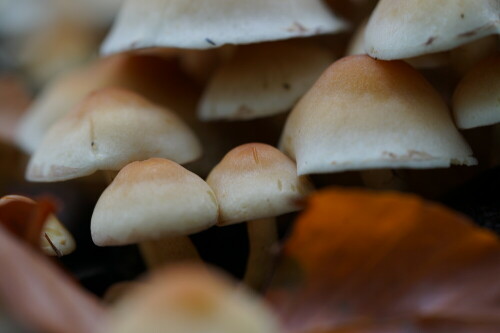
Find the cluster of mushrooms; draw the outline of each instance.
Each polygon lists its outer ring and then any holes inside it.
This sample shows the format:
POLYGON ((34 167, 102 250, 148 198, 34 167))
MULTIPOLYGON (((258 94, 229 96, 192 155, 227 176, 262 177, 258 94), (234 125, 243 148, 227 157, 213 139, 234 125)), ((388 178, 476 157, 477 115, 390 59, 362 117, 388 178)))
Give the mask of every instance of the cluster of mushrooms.
MULTIPOLYGON (((257 293, 265 291, 273 274, 280 243, 275 217, 301 210, 316 188, 336 184, 317 174, 354 174, 359 180, 355 185, 373 189, 414 192, 410 181, 398 170, 448 168, 452 166, 490 168, 500 161, 500 103, 500 0, 378 0, 280 0, 125 0, 102 44, 98 56, 88 58, 96 38, 85 37, 78 47, 56 54, 44 54, 49 59, 32 72, 41 90, 17 124, 11 140, 29 156, 24 177, 31 182, 58 182, 93 177, 109 184, 95 205, 90 223, 91 237, 96 246, 120 246, 137 244, 148 268, 154 271, 152 279, 111 288, 108 299, 118 299, 115 312, 102 332, 286 332, 257 293), (250 249, 242 283, 237 287, 230 279, 203 264, 199 251, 188 236, 215 226, 222 227, 246 222, 250 249), (471 146, 459 131, 489 126, 471 146), (64 52, 72 55, 71 61, 63 62, 64 52), (477 145, 481 158, 473 156, 477 145)), ((60 256, 71 253, 78 244, 55 215, 50 215, 40 237, 45 254, 60 256)), ((35 204, 30 198, 10 194, 0 199, 0 207, 16 202, 35 204)), ((81 26, 72 30, 56 26, 57 33, 82 34, 81 26)), ((28 54, 44 49, 38 41, 28 54)))

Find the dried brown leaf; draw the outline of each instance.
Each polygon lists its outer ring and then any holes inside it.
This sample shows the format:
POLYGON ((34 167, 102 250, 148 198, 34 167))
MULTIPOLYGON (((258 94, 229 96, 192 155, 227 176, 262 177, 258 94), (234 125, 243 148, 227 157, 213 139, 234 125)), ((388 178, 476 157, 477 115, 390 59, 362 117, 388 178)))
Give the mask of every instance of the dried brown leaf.
POLYGON ((288 332, 453 332, 498 332, 500 328, 500 242, 494 234, 476 227, 464 217, 436 204, 425 201, 415 196, 392 193, 377 193, 358 190, 327 190, 312 196, 307 211, 299 217, 293 233, 284 246, 284 257, 268 296, 283 321, 288 332))

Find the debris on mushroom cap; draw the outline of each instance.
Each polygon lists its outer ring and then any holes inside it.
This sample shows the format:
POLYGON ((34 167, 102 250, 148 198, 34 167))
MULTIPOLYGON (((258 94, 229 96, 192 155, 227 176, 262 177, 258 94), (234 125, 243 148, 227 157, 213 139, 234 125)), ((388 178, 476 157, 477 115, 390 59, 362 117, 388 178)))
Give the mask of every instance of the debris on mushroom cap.
POLYGON ((277 149, 269 145, 257 143, 251 143, 237 147, 230 151, 212 171, 207 178, 207 183, 212 187, 218 200, 220 213, 219 224, 225 225, 268 217, 272 217, 295 211, 301 208, 300 202, 314 189, 306 177, 298 177, 295 163, 277 149))
POLYGON ((365 33, 365 47, 369 55, 376 58, 389 60, 407 58, 440 51, 448 50, 488 35, 500 33, 500 21, 498 15, 500 8, 499 0, 462 0, 446 1, 424 0, 381 0, 372 14, 365 33))
POLYGON ((102 194, 95 207, 91 222, 91 232, 94 243, 100 246, 123 245, 144 241, 191 234, 208 228, 217 222, 218 206, 214 193, 205 181, 176 163, 165 159, 153 158, 145 161, 133 162, 122 169, 111 184, 102 194))
MULTIPOLYGON (((51 256, 61 256, 69 254, 75 250, 76 246, 75 240, 71 234, 57 218, 54 214, 50 214, 45 220, 40 236, 40 246, 44 253, 51 256)), ((30 198, 18 195, 8 195, 0 198, 0 207, 7 205, 14 202, 24 203, 35 206, 36 202, 30 198)), ((19 207, 19 209, 25 210, 26 208, 19 207)), ((27 212, 23 212, 25 215, 27 212)))
POLYGON ((307 94, 302 98, 290 114, 281 137, 281 146, 285 152, 297 161, 298 174, 336 172, 350 170, 381 168, 423 168, 446 167, 452 164, 476 165, 470 148, 455 128, 445 103, 429 83, 413 68, 401 61, 379 61, 363 55, 346 57, 336 62, 328 68, 307 94))
POLYGON ((234 55, 215 72, 204 93, 198 109, 199 115, 202 120, 216 120, 220 119, 239 120, 270 116, 287 111, 306 92, 329 64, 334 60, 333 55, 326 49, 306 40, 295 40, 257 44, 238 47, 234 55))
POLYGON ((201 154, 201 145, 195 135, 179 117, 169 110, 153 104, 135 93, 120 88, 106 88, 90 94, 71 112, 54 124, 49 130, 29 162, 26 178, 32 181, 55 181, 71 179, 91 174, 98 170, 118 170, 130 162, 155 157, 168 158, 179 163, 186 163, 197 159, 201 154))
POLYGON ((244 44, 338 32, 347 28, 347 24, 332 14, 320 0, 295 0, 283 1, 255 0, 251 1, 221 0, 132 0, 125 3, 101 50, 104 55, 134 49, 153 47, 174 47, 196 49, 204 49, 217 47, 227 44, 244 44))
POLYGON ((201 332, 212 333, 276 333, 280 331, 277 321, 264 303, 249 291, 229 280, 225 275, 203 266, 172 266, 154 273, 150 281, 139 286, 121 300, 112 313, 110 323, 102 332, 121 333, 137 332, 150 333, 162 332, 169 333, 197 333, 201 332))
MULTIPOLYGON (((448 53, 444 52, 440 52, 436 53, 432 53, 414 57, 401 59, 403 60, 411 65, 416 68, 422 69, 426 69, 439 67, 447 65, 450 57, 448 53)), ((368 22, 366 21, 360 24, 352 37, 347 49, 346 55, 358 55, 367 54, 365 47, 365 36, 366 26, 368 22)))
POLYGON ((500 53, 495 56, 483 61, 470 70, 460 82, 455 91, 453 98, 453 111, 458 127, 467 129, 470 128, 495 124, 500 122, 500 53))
POLYGON ((174 91, 177 77, 172 78, 172 66, 168 63, 157 57, 152 56, 124 54, 98 60, 88 65, 58 76, 45 87, 26 113, 21 121, 17 134, 17 144, 28 153, 32 153, 40 143, 47 130, 58 120, 69 112, 89 94, 93 91, 107 87, 120 87, 132 90, 156 102, 161 102, 171 107, 175 107, 184 101, 179 98, 178 91, 174 91))

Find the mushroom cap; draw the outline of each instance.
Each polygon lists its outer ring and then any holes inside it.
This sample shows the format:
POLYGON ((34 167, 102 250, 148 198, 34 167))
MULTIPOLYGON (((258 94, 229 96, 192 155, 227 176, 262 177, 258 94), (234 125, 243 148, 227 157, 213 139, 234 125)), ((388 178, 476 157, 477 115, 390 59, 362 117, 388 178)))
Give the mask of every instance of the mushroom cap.
POLYGON ((482 37, 500 32, 500 22, 499 18, 500 4, 498 0, 462 0, 446 1, 424 0, 380 0, 369 21, 365 35, 365 48, 369 55, 376 58, 386 60, 407 58, 435 52, 448 50, 482 37))
MULTIPOLYGON (((72 253, 76 247, 76 242, 71 234, 57 218, 54 214, 50 214, 44 224, 40 238, 40 246, 43 252, 47 255, 53 256, 60 255, 66 255, 72 253), (54 246, 57 250, 57 253, 54 249, 54 246)), ((19 195, 8 195, 0 198, 0 206, 15 201, 35 205, 35 201, 27 197, 19 195)))
POLYGON ((281 1, 259 0, 247 1, 225 0, 130 0, 124 4, 110 33, 103 44, 101 52, 106 54, 151 47, 173 47, 193 49, 204 49, 217 47, 227 44, 245 44, 338 32, 347 28, 346 23, 332 14, 321 0, 295 0, 281 1))
POLYGON ((155 105, 135 93, 123 89, 113 88, 106 88, 92 93, 74 110, 52 126, 30 160, 26 175, 27 179, 33 181, 60 181, 89 175, 98 170, 118 170, 130 162, 155 157, 161 157, 171 159, 179 163, 186 163, 197 159, 201 154, 201 145, 195 135, 179 117, 169 110, 155 105))
POLYGON ((465 129, 494 124, 500 122, 500 53, 495 56, 483 61, 471 69, 459 83, 453 95, 453 110, 455 119, 459 128, 465 128, 465 129))
POLYGON ((147 333, 159 332, 172 333, 236 333, 276 333, 280 331, 277 321, 262 300, 249 291, 229 280, 225 275, 203 266, 185 265, 171 266, 155 273, 149 282, 140 285, 135 288, 118 303, 111 315, 110 326, 105 328, 105 332, 118 333, 140 332, 147 333))
POLYGON ((401 61, 384 61, 376 60, 364 55, 346 57, 336 62, 328 68, 311 89, 299 102, 288 117, 281 139, 281 146, 286 153, 297 161, 298 175, 378 168, 423 168, 446 167, 452 164, 462 164, 471 165, 476 163, 470 148, 454 126, 449 111, 440 96, 426 80, 409 65, 401 61))
POLYGON ((290 40, 286 41, 247 45, 238 47, 233 57, 216 70, 205 91, 199 106, 199 117, 203 120, 217 120, 221 119, 236 120, 250 119, 269 116, 284 112, 291 108, 294 104, 312 85, 315 81, 334 59, 333 55, 326 49, 305 40, 290 40))
POLYGON ((258 143, 250 143, 239 146, 228 152, 219 164, 215 166, 207 178, 207 182, 214 191, 219 203, 219 225, 227 225, 257 219, 276 216, 301 209, 300 203, 313 188, 307 178, 297 176, 296 164, 277 149, 269 145, 258 143))
POLYGON ((133 162, 122 169, 111 184, 103 193, 96 204, 91 221, 91 232, 94 243, 100 246, 123 245, 164 238, 191 234, 208 228, 216 223, 218 214, 218 205, 213 191, 203 179, 174 162, 159 158, 152 158, 144 161, 133 162))

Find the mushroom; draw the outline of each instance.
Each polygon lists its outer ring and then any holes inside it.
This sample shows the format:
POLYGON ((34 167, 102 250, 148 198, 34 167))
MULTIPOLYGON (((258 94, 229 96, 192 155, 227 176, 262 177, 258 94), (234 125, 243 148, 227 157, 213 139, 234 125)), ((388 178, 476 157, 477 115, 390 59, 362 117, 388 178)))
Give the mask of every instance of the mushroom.
POLYGON ((121 300, 111 314, 109 324, 102 332, 118 333, 141 332, 146 333, 161 332, 176 333, 180 332, 185 333, 213 332, 222 333, 279 333, 280 329, 276 319, 263 301, 244 288, 238 287, 227 277, 217 271, 202 266, 190 265, 182 265, 167 268, 153 274, 149 282, 139 286, 121 300))
POLYGON ((401 61, 384 61, 376 60, 364 55, 342 58, 329 67, 309 91, 294 108, 288 118, 280 142, 283 151, 296 160, 299 175, 369 169, 392 168, 428 168, 447 167, 453 164, 475 165, 476 161, 470 148, 456 129, 444 101, 428 82, 413 68, 401 61))
MULTIPOLYGON (((45 221, 40 238, 40 247, 45 254, 51 256, 61 256, 70 254, 75 250, 76 246, 75 240, 71 234, 57 218, 54 214, 50 214, 45 221)), ((30 198, 18 195, 8 195, 0 198, 0 207, 5 207, 9 205, 25 205, 34 206, 37 204, 30 198)), ((10 218, 15 220, 24 218, 23 216, 27 213, 26 208, 20 208, 23 206, 19 206, 19 209, 15 210, 17 212, 15 216, 10 216, 10 218)))
POLYGON ((380 0, 369 20, 365 35, 366 50, 371 57, 388 60, 408 58, 425 54, 448 50, 489 35, 498 34, 500 30, 500 21, 498 15, 500 7, 498 0, 473 0, 438 1, 432 0, 380 0))
POLYGON ((453 97, 453 110, 455 119, 458 127, 466 129, 482 126, 491 125, 500 122, 500 54, 486 60, 473 67, 460 82, 455 91, 453 97))
POLYGON ((346 23, 333 15, 321 0, 298 0, 280 1, 258 0, 249 1, 219 0, 130 0, 125 3, 110 33, 103 44, 101 51, 104 55, 131 50, 155 47, 173 47, 191 49, 206 49, 218 47, 227 44, 246 44, 258 42, 285 39, 337 32, 343 30, 347 27, 346 23))
POLYGON ((197 252, 187 235, 203 230, 212 226, 217 222, 218 206, 214 193, 204 180, 172 161, 159 158, 153 158, 145 161, 136 161, 124 167, 102 194, 95 206, 91 221, 91 232, 94 243, 99 246, 113 246, 139 243, 146 261, 150 267, 156 267, 168 261, 197 259, 197 252))
POLYGON ((171 159, 179 163, 186 163, 197 159, 201 154, 201 145, 193 132, 171 111, 153 104, 139 95, 127 90, 116 88, 107 88, 92 93, 86 98, 71 112, 52 126, 30 160, 26 174, 26 178, 31 181, 60 181, 89 175, 98 170, 118 170, 132 161, 146 159, 150 157, 162 157, 171 159))
POLYGON ((278 239, 274 217, 301 209, 301 202, 313 187, 306 177, 297 176, 296 165, 286 156, 277 149, 269 145, 258 143, 250 143, 239 146, 228 152, 219 164, 215 166, 207 178, 207 182, 213 190, 219 204, 219 227, 247 221, 248 232, 250 245, 250 255, 244 280, 250 286, 256 289, 261 288, 265 278, 269 277, 272 270, 273 259, 271 255, 271 249, 278 239))
POLYGON ((285 41, 246 45, 238 47, 234 55, 216 70, 204 92, 198 108, 199 117, 203 120, 243 120, 269 116, 284 112, 290 109, 303 93, 305 93, 328 65, 333 61, 333 57, 328 50, 316 45, 312 41, 295 39, 285 41))

